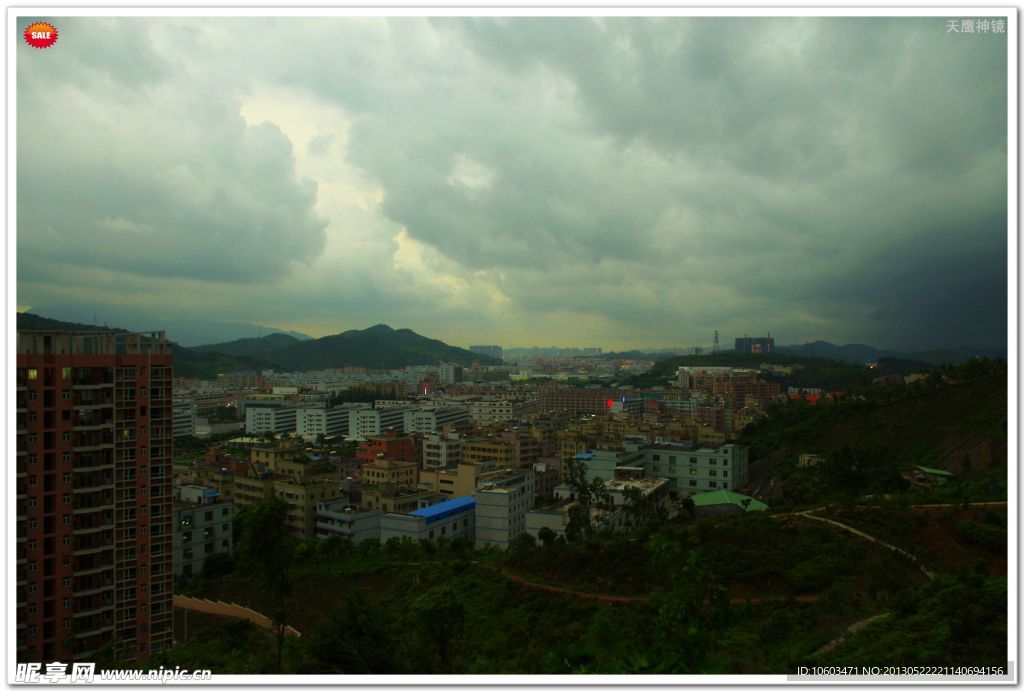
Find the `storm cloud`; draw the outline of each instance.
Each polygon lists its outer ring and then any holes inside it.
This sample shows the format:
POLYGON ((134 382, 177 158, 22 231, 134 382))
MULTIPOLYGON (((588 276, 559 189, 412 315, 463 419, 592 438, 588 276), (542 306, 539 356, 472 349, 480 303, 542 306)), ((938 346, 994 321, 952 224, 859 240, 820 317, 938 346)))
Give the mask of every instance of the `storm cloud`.
POLYGON ((948 34, 944 18, 334 18, 322 19, 55 18, 61 41, 46 51, 17 46, 18 305, 88 303, 152 307, 166 314, 256 322, 323 335, 386 321, 456 343, 599 344, 607 348, 708 344, 716 328, 724 338, 769 331, 783 344, 819 339, 908 349, 958 345, 1005 346, 1007 298, 1007 34, 948 34))

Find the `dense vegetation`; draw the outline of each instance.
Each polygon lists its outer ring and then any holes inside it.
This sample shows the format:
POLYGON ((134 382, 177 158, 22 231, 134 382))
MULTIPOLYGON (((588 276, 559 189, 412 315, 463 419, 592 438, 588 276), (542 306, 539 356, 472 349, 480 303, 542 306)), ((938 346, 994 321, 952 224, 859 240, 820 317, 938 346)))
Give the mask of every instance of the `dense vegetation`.
POLYGON ((948 367, 924 380, 907 385, 874 386, 827 404, 813 406, 805 400, 788 400, 769 406, 767 417, 745 429, 740 441, 752 446, 752 457, 757 458, 783 446, 834 448, 868 437, 896 447, 938 437, 945 431, 969 432, 992 438, 1006 439, 1007 396, 1005 362, 977 360, 959 367, 948 367))
MULTIPOLYGON (((274 506, 270 503, 240 512, 237 557, 211 561, 203 575, 181 585, 182 593, 244 603, 304 632, 302 638, 279 637, 246 624, 191 615, 188 641, 150 660, 149 665, 209 667, 220 673, 274 673, 280 641, 281 671, 288 674, 788 673, 799 665, 886 661, 907 664, 1003 664, 1005 660, 1005 579, 1000 572, 957 564, 931 584, 907 558, 822 524, 797 518, 750 514, 696 521, 685 518, 662 520, 627 534, 598 534, 574 541, 518 539, 509 551, 475 550, 465 541, 438 544, 368 541, 356 547, 341 539, 295 543, 274 530, 274 506), (890 617, 831 652, 815 654, 854 622, 882 613, 890 617), (926 623, 932 628, 919 648, 891 643, 926 623), (588 597, 531 588, 514 579, 595 594, 588 597), (965 588, 981 593, 968 608, 949 607, 951 598, 962 597, 965 588), (627 594, 633 601, 610 603, 596 597, 627 594), (890 643, 881 658, 875 632, 890 643), (961 646, 960 633, 973 636, 968 647, 961 646)), ((965 525, 964 532, 994 550, 992 532, 965 525)), ((976 523, 998 531, 998 521, 979 515, 976 523)))

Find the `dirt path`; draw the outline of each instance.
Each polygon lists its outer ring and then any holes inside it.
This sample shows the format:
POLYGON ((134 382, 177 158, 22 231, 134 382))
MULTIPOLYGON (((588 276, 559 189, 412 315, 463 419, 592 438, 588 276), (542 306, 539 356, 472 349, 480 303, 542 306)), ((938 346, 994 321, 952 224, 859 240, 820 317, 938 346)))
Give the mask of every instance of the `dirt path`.
MULTIPOLYGON (((267 630, 274 631, 274 625, 268 617, 247 607, 234 603, 195 598, 181 595, 173 595, 173 608, 195 611, 207 614, 243 619, 249 621, 258 627, 267 630)), ((297 637, 301 636, 300 632, 292 626, 285 626, 285 634, 290 636, 297 637)))
MULTIPOLYGON (((847 627, 846 632, 850 634, 855 633, 869 626, 890 616, 890 613, 882 613, 854 623, 847 627)), ((829 652, 843 644, 846 639, 845 635, 837 638, 827 643, 812 654, 812 657, 829 652)))
MULTIPOLYGON (((620 603, 643 602, 649 601, 651 595, 622 595, 582 591, 564 587, 534 582, 501 568, 500 574, 505 578, 525 587, 540 590, 607 603, 620 603)), ((784 602, 792 600, 797 602, 810 603, 816 602, 820 599, 820 595, 799 595, 795 596, 778 595, 774 596, 742 597, 729 597, 730 604, 759 604, 763 602, 784 602)))
POLYGON ((892 544, 885 542, 878 538, 851 526, 832 519, 822 517, 813 515, 813 512, 820 510, 825 507, 819 507, 817 508, 795 513, 790 515, 797 516, 830 524, 861 538, 879 545, 904 556, 915 563, 929 580, 934 580, 935 574, 920 563, 920 560, 914 555, 892 544))

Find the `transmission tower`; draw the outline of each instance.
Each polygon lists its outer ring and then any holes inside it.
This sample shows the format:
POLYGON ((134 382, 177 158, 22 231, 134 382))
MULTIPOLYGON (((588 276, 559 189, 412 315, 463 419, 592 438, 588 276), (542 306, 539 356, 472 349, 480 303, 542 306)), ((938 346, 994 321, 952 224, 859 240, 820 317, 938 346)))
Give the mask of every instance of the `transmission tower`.
POLYGON ((719 333, 716 328, 714 335, 713 354, 719 354, 719 333))

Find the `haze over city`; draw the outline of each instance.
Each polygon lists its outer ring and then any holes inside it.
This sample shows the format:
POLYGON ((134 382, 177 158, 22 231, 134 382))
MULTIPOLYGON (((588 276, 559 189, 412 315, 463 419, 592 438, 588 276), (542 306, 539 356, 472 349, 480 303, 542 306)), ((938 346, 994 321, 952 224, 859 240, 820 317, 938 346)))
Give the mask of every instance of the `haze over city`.
POLYGON ((57 47, 21 55, 17 63, 17 302, 20 308, 83 307, 116 327, 117 315, 133 309, 165 317, 244 321, 320 336, 383 322, 458 344, 595 345, 610 349, 683 346, 770 332, 785 344, 820 339, 901 349, 1007 345, 1007 35, 948 33, 944 18, 438 18, 62 18, 57 47))

